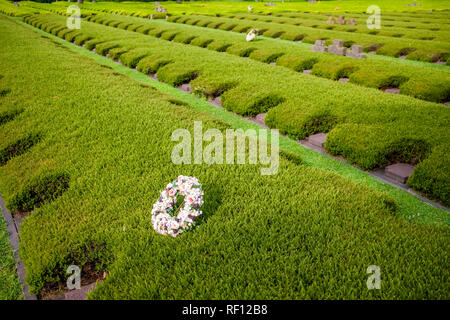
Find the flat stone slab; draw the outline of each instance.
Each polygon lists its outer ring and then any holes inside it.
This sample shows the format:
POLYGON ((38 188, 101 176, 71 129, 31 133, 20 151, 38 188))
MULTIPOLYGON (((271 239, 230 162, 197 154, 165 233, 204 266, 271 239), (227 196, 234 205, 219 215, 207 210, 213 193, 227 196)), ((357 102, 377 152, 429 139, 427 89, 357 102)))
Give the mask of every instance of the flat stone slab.
POLYGON ((450 101, 448 101, 443 103, 445 104, 443 105, 450 106, 450 101))
POLYGON ((88 285, 86 285, 84 286, 79 289, 77 289, 67 292, 64 296, 64 300, 86 300, 87 296, 87 292, 93 290, 96 284, 97 283, 92 283, 88 285))
POLYGON ((216 107, 223 108, 221 102, 221 97, 219 96, 212 100, 211 99, 207 101, 207 102, 216 107))
POLYGON ((345 83, 349 82, 349 78, 341 78, 340 77, 339 82, 344 82, 345 83))
POLYGON ((177 88, 180 90, 187 93, 191 93, 192 91, 191 85, 189 83, 183 84, 177 88))
POLYGON ((318 133, 308 137, 308 142, 315 146, 323 148, 324 142, 325 144, 327 134, 325 133, 318 133))
POLYGON ((395 163, 397 164, 390 165, 385 168, 385 176, 395 181, 400 183, 405 184, 407 180, 413 171, 414 170, 414 166, 409 164, 403 163, 395 163))
POLYGON ((312 70, 308 69, 310 70, 303 70, 303 74, 311 74, 312 70))
POLYGON ((383 90, 385 91, 383 92, 395 94, 399 94, 399 88, 387 88, 383 90))
POLYGON ((257 115, 256 116, 255 118, 256 122, 257 122, 263 125, 265 125, 265 121, 264 121, 266 114, 267 113, 262 113, 257 115))

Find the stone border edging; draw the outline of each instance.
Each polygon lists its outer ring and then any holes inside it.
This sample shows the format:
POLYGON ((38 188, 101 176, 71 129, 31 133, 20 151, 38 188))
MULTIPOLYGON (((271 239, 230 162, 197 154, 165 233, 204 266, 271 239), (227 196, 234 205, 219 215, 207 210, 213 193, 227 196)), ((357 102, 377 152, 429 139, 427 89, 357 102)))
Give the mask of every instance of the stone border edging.
POLYGON ((0 192, 0 207, 2 214, 7 226, 6 228, 9 235, 9 239, 13 252, 14 258, 16 262, 16 268, 17 272, 22 288, 22 293, 25 300, 37 300, 37 296, 29 294, 29 288, 25 281, 26 274, 25 267, 23 262, 20 258, 19 251, 19 227, 13 217, 10 211, 6 208, 4 199, 2 198, 0 192))

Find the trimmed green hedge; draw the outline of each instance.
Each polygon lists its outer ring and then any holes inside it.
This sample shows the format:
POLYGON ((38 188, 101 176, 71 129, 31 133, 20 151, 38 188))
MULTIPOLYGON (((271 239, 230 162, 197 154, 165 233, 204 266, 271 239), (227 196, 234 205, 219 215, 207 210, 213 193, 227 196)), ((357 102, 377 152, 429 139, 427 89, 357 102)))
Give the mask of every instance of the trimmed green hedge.
POLYGON ((447 146, 440 146, 435 149, 430 157, 418 164, 413 173, 409 178, 407 182, 408 185, 413 188, 421 191, 428 195, 432 195, 437 199, 442 201, 445 206, 450 206, 450 187, 448 183, 450 179, 450 161, 448 156, 450 153, 450 148, 447 146))

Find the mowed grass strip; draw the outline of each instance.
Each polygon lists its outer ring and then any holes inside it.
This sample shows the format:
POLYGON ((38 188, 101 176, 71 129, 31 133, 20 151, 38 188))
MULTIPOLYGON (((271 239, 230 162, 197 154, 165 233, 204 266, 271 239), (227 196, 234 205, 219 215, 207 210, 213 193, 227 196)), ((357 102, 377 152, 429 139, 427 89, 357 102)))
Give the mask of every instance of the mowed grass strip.
MULTIPOLYGON (((367 170, 378 168, 400 161, 415 164, 426 159, 435 152, 437 147, 448 145, 450 131, 439 129, 449 127, 450 113, 448 107, 403 96, 389 95, 380 91, 309 76, 230 55, 225 60, 223 52, 215 52, 192 46, 149 37, 138 33, 108 27, 84 21, 82 31, 58 28, 65 25, 65 18, 51 15, 27 16, 25 21, 46 31, 54 32, 61 38, 74 40, 91 38, 80 43, 90 50, 98 49, 100 53, 147 74, 156 73, 159 80, 175 86, 190 82, 194 93, 209 98, 221 97, 222 104, 226 109, 245 116, 253 116, 260 113, 267 113, 265 123, 294 139, 301 139, 318 132, 330 132, 325 148, 334 155, 343 155, 349 162, 367 170)), ((415 188, 449 206, 448 187, 437 193, 425 185, 437 179, 435 167, 423 171, 428 180, 413 184, 415 188)), ((439 162, 441 172, 445 172, 450 159, 444 156, 439 162)), ((165 30, 156 28, 149 31, 161 36, 165 30)), ((396 83, 404 79, 393 77, 396 83)), ((450 181, 446 176, 443 181, 450 181)))
POLYGON ((331 173, 282 159, 277 176, 260 176, 260 166, 209 165, 173 165, 169 157, 174 143, 170 141, 170 134, 176 127, 192 130, 193 120, 202 120, 204 128, 226 129, 226 125, 215 119, 178 104, 169 103, 170 98, 69 51, 4 18, 0 18, 1 43, 4 48, 0 61, 5 78, 11 85, 12 92, 5 104, 6 109, 20 103, 25 109, 21 116, 0 129, 1 141, 11 141, 19 132, 23 134, 32 128, 39 129, 45 138, 28 152, 9 161, 0 171, 0 185, 7 200, 20 191, 27 181, 47 170, 65 171, 70 177, 70 187, 60 197, 37 208, 23 223, 21 234, 21 251, 28 274, 28 282, 35 291, 64 273, 68 265, 94 259, 108 271, 108 277, 88 298, 170 299, 257 298, 435 298, 448 299, 447 271, 448 231, 446 227, 416 225, 396 217, 396 204, 391 198, 331 173), (204 220, 199 228, 176 239, 159 236, 152 230, 149 213, 159 191, 179 173, 198 177, 205 189, 204 220), (368 290, 366 268, 374 263, 382 268, 383 290, 368 290))

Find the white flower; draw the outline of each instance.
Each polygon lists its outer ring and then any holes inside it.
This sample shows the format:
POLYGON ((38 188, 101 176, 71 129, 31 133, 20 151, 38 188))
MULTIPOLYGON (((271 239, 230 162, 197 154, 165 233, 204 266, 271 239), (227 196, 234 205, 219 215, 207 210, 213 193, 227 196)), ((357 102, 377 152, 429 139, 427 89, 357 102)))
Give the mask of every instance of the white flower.
POLYGON ((170 235, 173 237, 182 234, 183 230, 190 228, 193 224, 195 219, 202 214, 202 211, 197 210, 203 203, 203 192, 197 178, 179 175, 176 181, 168 184, 165 190, 160 193, 160 197, 157 202, 153 205, 151 221, 155 231, 163 235, 170 235), (172 217, 168 212, 169 209, 173 209, 176 202, 177 191, 180 195, 185 197, 184 205, 180 210, 177 216, 172 217), (195 203, 196 205, 196 209, 192 208, 195 203))

